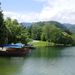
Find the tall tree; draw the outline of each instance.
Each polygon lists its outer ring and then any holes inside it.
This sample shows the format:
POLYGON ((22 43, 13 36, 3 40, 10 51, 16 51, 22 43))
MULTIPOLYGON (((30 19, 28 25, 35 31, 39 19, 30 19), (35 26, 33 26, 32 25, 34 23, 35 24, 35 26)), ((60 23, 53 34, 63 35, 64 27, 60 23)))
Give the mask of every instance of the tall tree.
POLYGON ((26 28, 20 25, 16 19, 12 20, 12 19, 8 17, 5 21, 6 26, 10 32, 11 34, 7 37, 9 37, 8 41, 10 42, 8 43, 13 43, 11 42, 15 43, 19 42, 27 44, 25 43, 27 43, 29 39, 28 32, 26 28))
POLYGON ((4 44, 7 43, 8 40, 7 35, 7 29, 4 23, 3 15, 1 7, 1 2, 0 5, 0 44, 4 44))
POLYGON ((37 24, 33 24, 32 27, 31 33, 32 39, 36 40, 40 40, 41 38, 42 27, 39 25, 41 23, 37 24))

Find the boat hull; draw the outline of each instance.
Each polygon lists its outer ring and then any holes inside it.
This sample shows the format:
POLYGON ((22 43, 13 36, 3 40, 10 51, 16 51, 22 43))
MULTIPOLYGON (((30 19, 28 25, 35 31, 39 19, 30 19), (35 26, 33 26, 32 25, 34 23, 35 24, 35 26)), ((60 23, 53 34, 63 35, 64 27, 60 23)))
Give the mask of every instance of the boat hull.
POLYGON ((13 56, 16 57, 14 56, 18 57, 27 55, 29 53, 30 49, 26 48, 9 48, 5 51, 0 51, 0 56, 13 56))

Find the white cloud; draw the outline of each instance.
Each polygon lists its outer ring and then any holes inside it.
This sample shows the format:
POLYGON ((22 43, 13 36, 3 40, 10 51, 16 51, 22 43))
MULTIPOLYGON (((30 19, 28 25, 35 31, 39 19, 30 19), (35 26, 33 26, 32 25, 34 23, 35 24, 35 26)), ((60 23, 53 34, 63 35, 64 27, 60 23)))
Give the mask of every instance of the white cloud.
POLYGON ((11 12, 6 11, 2 13, 4 13, 4 18, 9 17, 13 18, 11 19, 16 19, 20 22, 26 21, 24 22, 30 22, 37 21, 38 14, 33 12, 34 13, 23 13, 11 12))
POLYGON ((75 14, 73 14, 75 11, 75 0, 47 0, 47 1, 40 14, 41 15, 40 19, 45 20, 54 20, 62 22, 66 22, 75 23, 74 18, 75 20, 75 14))
POLYGON ((4 12, 4 15, 7 17, 8 16, 14 19, 15 18, 19 20, 21 23, 21 21, 30 22, 37 21, 50 20, 54 20, 62 22, 66 22, 75 23, 75 0, 32 0, 34 1, 43 2, 43 7, 41 11, 39 12, 35 12, 21 13, 15 12, 17 13, 13 12, 4 12))

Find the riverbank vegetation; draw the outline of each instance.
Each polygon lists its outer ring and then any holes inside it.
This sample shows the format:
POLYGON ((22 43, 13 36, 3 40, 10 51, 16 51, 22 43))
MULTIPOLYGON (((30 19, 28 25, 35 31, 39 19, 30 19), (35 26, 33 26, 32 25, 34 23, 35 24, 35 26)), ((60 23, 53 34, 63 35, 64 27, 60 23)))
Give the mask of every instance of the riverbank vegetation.
POLYGON ((62 27, 62 24, 59 23, 54 21, 49 21, 47 22, 41 22, 33 23, 32 27, 31 28, 31 38, 35 40, 45 41, 49 43, 48 46, 52 45, 53 47, 53 45, 56 46, 71 46, 75 45, 75 38, 74 34, 70 32, 70 31, 65 28, 62 27))
POLYGON ((49 42, 43 41, 32 41, 28 43, 31 44, 35 47, 45 47, 49 46, 49 42))
POLYGON ((3 14, 1 8, 0 10, 0 44, 11 43, 16 43, 18 42, 26 44, 32 40, 32 41, 35 40, 39 40, 39 42, 30 42, 35 46, 55 46, 59 45, 60 47, 60 45, 65 46, 74 46, 75 44, 75 34, 71 32, 64 26, 60 23, 55 21, 47 21, 41 22, 31 23, 31 25, 27 27, 25 26, 24 26, 15 19, 13 20, 10 18, 9 17, 5 19, 3 18, 3 14))

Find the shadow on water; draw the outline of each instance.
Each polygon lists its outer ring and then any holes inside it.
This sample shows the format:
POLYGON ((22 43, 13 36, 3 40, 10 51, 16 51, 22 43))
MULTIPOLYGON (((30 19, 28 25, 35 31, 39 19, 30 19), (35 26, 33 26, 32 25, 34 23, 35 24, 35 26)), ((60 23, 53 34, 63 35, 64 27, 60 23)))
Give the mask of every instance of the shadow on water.
POLYGON ((61 56, 61 50, 65 48, 63 47, 43 47, 39 48, 36 48, 34 52, 33 50, 32 57, 37 58, 53 58, 51 59, 56 58, 60 56, 61 56))
POLYGON ((24 62, 26 58, 24 57, 0 57, 0 75, 17 75, 17 72, 19 72, 24 63, 24 62))

